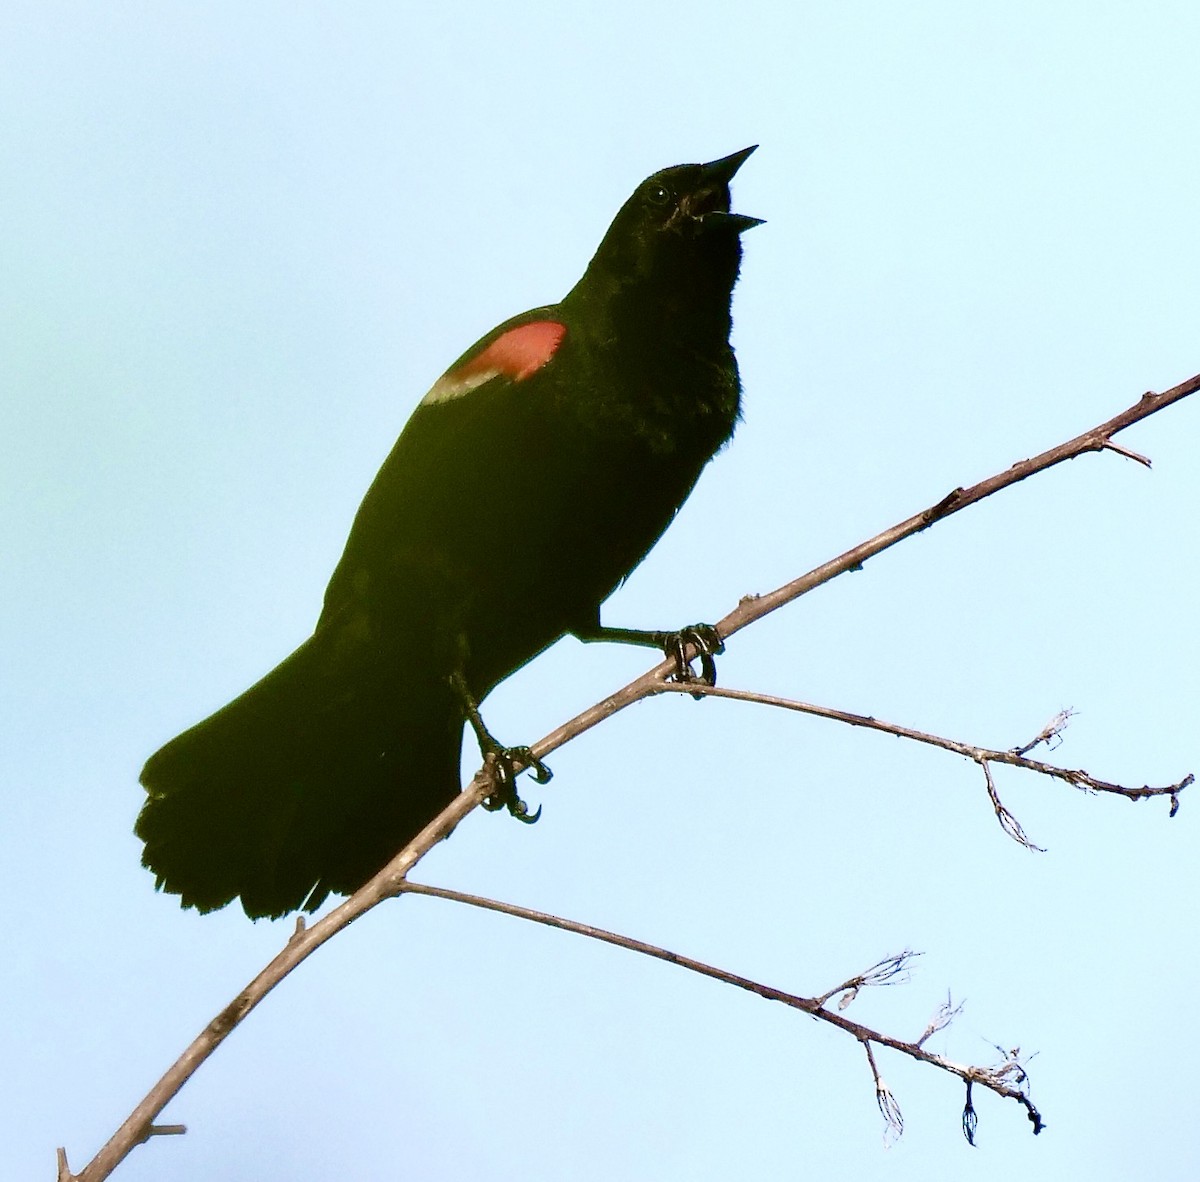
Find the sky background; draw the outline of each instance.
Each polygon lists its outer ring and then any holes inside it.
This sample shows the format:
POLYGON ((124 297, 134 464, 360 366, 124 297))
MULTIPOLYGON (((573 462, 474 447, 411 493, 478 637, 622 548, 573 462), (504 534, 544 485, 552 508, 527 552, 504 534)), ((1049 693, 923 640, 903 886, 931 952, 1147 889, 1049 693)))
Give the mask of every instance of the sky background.
MULTIPOLYGON (((465 346, 503 318, 566 293, 628 192, 654 169, 762 144, 735 182, 735 209, 768 219, 748 237, 734 333, 746 390, 744 423, 659 547, 605 608, 607 622, 654 628, 722 617, 744 593, 767 591, 928 504, 1200 371, 1195 3, 660 4, 108 3, 6 0, 0 15, 0 885, 6 905, 0 991, 0 1178, 51 1178, 58 1144, 80 1170, 192 1037, 279 948, 291 926, 181 912, 139 866, 137 771, 153 749, 252 683, 309 633, 359 499, 420 395, 465 346)), ((907 1121, 903 1139, 886 1150, 866 1060, 852 1040, 791 1011, 628 953, 432 899, 386 903, 320 951, 239 1028, 165 1112, 191 1132, 135 1149, 120 1179, 933 1179, 1194 1179, 1200 799, 1134 805, 1000 769, 1001 794, 1046 854, 1024 852, 995 824, 977 768, 954 756, 759 707, 671 698, 636 707, 557 753, 536 828, 477 812, 413 876, 607 926, 800 993, 816 994, 906 945, 924 952, 908 985, 861 995, 848 1014, 898 1036, 915 1037, 948 990, 968 1008, 931 1046, 961 1061, 995 1062, 995 1046, 1021 1046, 1048 1129, 1036 1139, 1018 1106, 978 1093, 979 1147, 960 1136, 961 1086, 934 1069, 878 1053, 907 1121)), ((1155 461, 1152 473, 1111 453, 1080 458, 938 526, 738 636, 720 665, 723 683, 821 702, 998 748, 1023 743, 1063 706, 1079 712, 1055 758, 1131 784, 1171 782, 1200 767, 1197 627, 1200 395, 1120 437, 1155 461)), ((531 741, 648 667, 646 653, 564 641, 491 695, 486 718, 508 742, 531 741)))

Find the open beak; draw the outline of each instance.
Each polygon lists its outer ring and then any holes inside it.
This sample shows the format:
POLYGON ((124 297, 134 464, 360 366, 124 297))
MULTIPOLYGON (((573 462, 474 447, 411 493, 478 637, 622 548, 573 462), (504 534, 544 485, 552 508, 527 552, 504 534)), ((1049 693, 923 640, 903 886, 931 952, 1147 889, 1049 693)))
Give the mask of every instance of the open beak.
POLYGON ((756 149, 759 145, 752 145, 730 155, 701 166, 704 182, 711 184, 728 184, 736 174, 742 165, 756 149))
MULTIPOLYGON (((729 183, 749 156, 755 151, 758 145, 752 145, 737 152, 701 166, 701 191, 727 189, 729 183)), ((762 219, 718 209, 705 212, 699 215, 699 219, 706 227, 731 229, 738 234, 763 223, 762 219)))

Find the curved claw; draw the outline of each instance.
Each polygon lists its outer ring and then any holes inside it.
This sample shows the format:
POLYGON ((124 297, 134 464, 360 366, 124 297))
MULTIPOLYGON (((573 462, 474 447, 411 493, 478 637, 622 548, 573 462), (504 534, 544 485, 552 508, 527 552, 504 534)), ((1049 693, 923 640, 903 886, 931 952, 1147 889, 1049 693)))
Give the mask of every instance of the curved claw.
POLYGON ((542 812, 542 807, 540 804, 532 814, 528 812, 527 804, 523 801, 517 798, 514 808, 510 808, 511 815, 520 822, 527 824, 535 824, 539 819, 542 812))
POLYGON ((523 766, 523 770, 528 771, 536 783, 544 785, 550 782, 554 773, 543 761, 538 758, 529 746, 519 746, 506 749, 504 753, 511 762, 520 762, 523 766))
POLYGON ((513 802, 520 802, 513 785, 514 777, 511 765, 498 756, 485 761, 491 774, 494 790, 480 802, 486 811, 494 812, 506 807, 513 808, 513 802))
POLYGON ((488 762, 496 789, 481 802, 485 810, 494 812, 506 807, 513 817, 527 824, 536 823, 542 813, 541 805, 531 814, 525 801, 520 798, 514 785, 519 772, 514 765, 520 763, 523 770, 529 770, 536 783, 547 784, 553 776, 552 770, 527 747, 498 748, 490 752, 488 762))
MULTIPOLYGON (((664 647, 667 656, 674 658, 676 665, 675 681, 684 682, 696 681, 711 687, 716 685, 717 679, 715 657, 724 652, 725 646, 715 627, 707 624, 695 624, 665 636, 664 647), (700 664, 700 673, 697 677, 686 658, 686 651, 689 646, 695 647, 700 664)), ((692 694, 698 701, 703 694, 692 694)))

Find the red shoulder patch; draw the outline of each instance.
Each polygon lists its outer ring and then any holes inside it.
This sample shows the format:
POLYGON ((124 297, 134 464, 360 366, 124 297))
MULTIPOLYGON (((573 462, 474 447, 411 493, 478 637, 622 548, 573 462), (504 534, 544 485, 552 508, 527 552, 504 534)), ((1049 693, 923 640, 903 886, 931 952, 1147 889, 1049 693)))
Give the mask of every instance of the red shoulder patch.
POLYGON ((540 320, 521 325, 502 334, 479 353, 460 366, 456 373, 463 376, 485 370, 503 374, 517 381, 526 379, 548 362, 556 351, 566 331, 565 325, 551 320, 540 320))
POLYGON ((519 325, 503 333, 478 352, 442 376, 429 391, 422 401, 426 404, 453 399, 495 377, 503 375, 514 381, 524 381, 550 361, 566 333, 566 325, 553 320, 538 320, 519 325))

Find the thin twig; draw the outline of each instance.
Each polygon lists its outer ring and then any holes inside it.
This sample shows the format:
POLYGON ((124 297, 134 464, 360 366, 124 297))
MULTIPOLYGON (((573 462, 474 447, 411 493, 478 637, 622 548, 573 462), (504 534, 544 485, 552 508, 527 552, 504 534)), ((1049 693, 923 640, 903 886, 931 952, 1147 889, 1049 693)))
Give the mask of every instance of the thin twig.
POLYGON ((995 814, 1004 832, 1019 844, 1033 852, 1045 852, 1044 848, 1037 845, 1029 839, 1020 823, 1001 801, 995 783, 990 763, 981 759, 980 764, 984 773, 987 792, 995 814))
POLYGON ((1019 756, 1024 756, 1041 744, 1046 743, 1048 749, 1052 750, 1062 742, 1062 733, 1065 729, 1076 712, 1070 708, 1066 708, 1055 715, 1050 721, 1033 739, 1022 745, 1013 749, 1013 753, 1019 756))
POLYGON ((1018 750, 1002 750, 976 746, 863 715, 778 696, 720 686, 709 686, 699 682, 664 682, 655 687, 654 693, 684 693, 761 704, 845 723, 922 743, 969 758, 983 767, 988 784, 988 790, 1002 824, 1013 837, 1030 848, 1038 848, 1018 833, 1020 827, 999 802, 989 768, 991 764, 999 763, 1027 770, 1061 780, 1083 790, 1119 795, 1131 800, 1165 796, 1171 800, 1170 817, 1178 811, 1178 794, 1195 781, 1191 773, 1171 785, 1131 787, 1101 780, 1081 769, 1064 768, 1025 756, 1018 750), (1000 811, 1008 816, 1017 831, 1011 830, 1000 811))
POLYGON ((885 1120, 884 1143, 886 1147, 895 1143, 903 1133, 904 1125, 903 1115, 898 1102, 891 1090, 884 1081, 877 1065, 870 1040, 862 1042, 874 1081, 877 1105, 885 1120))
MULTIPOLYGON (((928 509, 914 515, 770 593, 743 596, 737 607, 714 625, 719 636, 724 640, 775 610, 843 574, 860 570, 865 562, 907 538, 988 497, 1034 475, 1087 452, 1103 450, 1111 436, 1200 390, 1200 374, 1160 394, 1147 392, 1135 404, 1087 432, 967 488, 957 488, 928 509)), ((554 730, 531 748, 540 759, 625 708, 660 690, 676 671, 674 658, 660 664, 554 730)), ((687 646, 685 657, 699 656, 694 646, 687 646)))
POLYGON ((150 1124, 145 1130, 142 1140, 144 1142, 155 1136, 178 1136, 187 1134, 187 1127, 183 1124, 150 1124))
POLYGON ((1110 447, 1113 435, 1200 390, 1200 374, 1160 394, 1147 392, 1135 404, 1095 427, 1034 457, 1015 463, 1008 469, 967 488, 957 488, 931 507, 909 518, 780 588, 765 595, 744 599, 737 609, 715 625, 723 640, 767 613, 844 573, 860 569, 864 563, 899 542, 1003 489, 1080 455, 1110 447))
POLYGON ((1143 455, 1114 442, 1110 439, 1103 441, 1103 447, 1114 452, 1139 463, 1149 469, 1152 468, 1151 460, 1143 455))
POLYGON ((853 1002, 861 988, 907 983, 910 978, 909 969, 911 961, 921 954, 905 948, 901 953, 883 959, 860 974, 854 976, 814 999, 818 1005, 823 1006, 835 995, 841 994, 837 1007, 840 1012, 853 1002))
MULTIPOLYGON (((390 863, 346 901, 308 929, 294 932, 285 947, 207 1027, 163 1076, 79 1176, 68 1173, 65 1154, 60 1155, 60 1182, 102 1182, 142 1139, 155 1118, 211 1053, 276 984, 328 939, 383 900, 398 893, 409 870, 437 843, 446 837, 493 789, 483 770, 449 806, 402 849, 390 863)), ((843 573, 859 569, 869 559, 914 534, 1000 490, 1083 453, 1108 448, 1113 434, 1200 390, 1200 374, 1161 394, 1146 393, 1136 404, 1091 430, 971 487, 954 490, 935 504, 767 595, 747 596, 715 628, 726 639, 760 618, 843 573)), ((531 747, 539 760, 622 709, 659 691, 674 671, 674 661, 664 660, 639 678, 562 725, 531 747)), ((691 645, 685 656, 696 657, 691 645)), ((1179 799, 1172 795, 1172 813, 1179 799)))
MULTIPOLYGON (((852 1035, 865 1046, 875 1074, 878 1098, 882 1083, 874 1063, 871 1044, 885 1047, 947 1072, 967 1082, 976 1082, 1002 1097, 1016 1101, 1024 1107, 1036 1134, 1044 1127, 1041 1115, 1023 1090, 1026 1079, 1022 1074, 1017 1085, 1007 1082, 1012 1065, 997 1069, 961 1064, 924 1049, 923 1043, 933 1031, 928 1028, 916 1042, 899 1039, 862 1025, 825 1006, 826 1000, 848 988, 897 983, 903 979, 914 953, 907 951, 879 962, 870 969, 816 998, 792 994, 641 940, 521 906, 445 888, 405 881, 399 892, 444 899, 538 923, 652 957, 805 1012, 852 1035)), ((936 1029, 944 1027, 957 1011, 953 1011, 936 1029)), ((889 1119, 881 1098, 881 1112, 889 1119)), ((893 1096, 890 1102, 899 1113, 893 1096)))
POLYGON ((948 991, 946 1001, 942 1003, 934 1013, 922 1034, 916 1041, 916 1045, 921 1046, 934 1034, 948 1027, 955 1018, 960 1015, 966 1002, 961 1002, 955 1006, 948 991))

